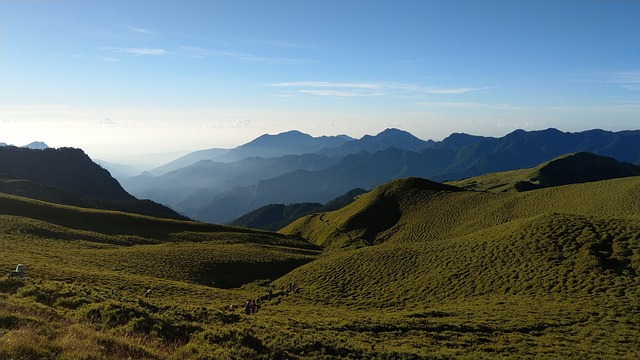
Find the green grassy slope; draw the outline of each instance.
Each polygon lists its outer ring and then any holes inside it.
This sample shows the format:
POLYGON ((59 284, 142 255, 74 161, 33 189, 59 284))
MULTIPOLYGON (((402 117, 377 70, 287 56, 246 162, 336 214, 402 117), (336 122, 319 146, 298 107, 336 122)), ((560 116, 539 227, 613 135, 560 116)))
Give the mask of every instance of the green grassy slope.
POLYGON ((640 167, 627 163, 619 162, 612 158, 597 155, 592 153, 581 152, 561 156, 532 168, 487 174, 457 181, 449 182, 448 184, 469 190, 499 192, 507 192, 524 191, 554 186, 605 180, 609 179, 640 175, 640 167))
POLYGON ((240 228, 156 218, 117 212, 85 209, 59 205, 8 195, 0 195, 0 238, 3 252, 2 265, 8 269, 11 264, 24 263, 29 265, 30 271, 60 276, 69 269, 105 272, 129 272, 140 275, 206 284, 221 287, 235 287, 258 279, 277 278, 295 267, 314 259, 318 252, 313 245, 292 237, 240 228))
MULTIPOLYGON (((473 355, 462 350, 463 345, 452 345, 454 356, 484 357, 518 357, 522 356, 559 357, 633 358, 639 355, 640 304, 640 177, 628 178, 550 188, 522 193, 491 193, 430 190, 428 185, 417 190, 414 179, 395 181, 373 190, 350 206, 339 211, 307 217, 281 231, 294 233, 332 249, 316 261, 295 269, 276 283, 298 282, 304 286, 303 299, 332 307, 349 308, 367 315, 372 310, 426 319, 424 324, 411 326, 404 340, 438 348, 442 343, 416 339, 420 336, 432 339, 445 333, 448 340, 455 338, 480 352, 473 355), (372 227, 363 226, 359 214, 366 214, 372 227)), ((388 336, 412 321, 384 319, 360 325, 381 336, 388 336)))
POLYGON ((284 230, 328 247, 322 254, 314 247, 291 236, 237 228, 149 218, 120 213, 84 210, 0 195, 0 267, 8 269, 20 262, 27 264, 27 278, 21 282, 0 276, 0 358, 103 359, 331 359, 335 358, 392 359, 565 358, 637 359, 640 354, 640 284, 640 178, 636 177, 550 188, 520 193, 487 193, 466 191, 421 179, 402 179, 377 188, 341 210, 304 218, 284 230), (247 283, 252 279, 276 278, 274 300, 262 299, 262 308, 255 316, 220 311, 231 303, 241 305, 246 299, 265 295, 265 282, 247 283), (283 288, 295 281, 302 291, 285 297, 283 288), (228 276, 245 286, 227 289, 228 276), (142 295, 146 288, 153 288, 153 296, 145 299, 142 295), (211 280, 223 288, 211 287, 211 280))
POLYGON ((281 233, 298 235, 316 244, 332 248, 386 242, 423 242, 462 236, 509 222, 549 213, 568 213, 592 216, 637 218, 640 213, 640 177, 629 177, 620 179, 542 189, 533 192, 513 193, 494 193, 465 191, 452 187, 444 189, 439 184, 417 179, 402 179, 385 184, 362 196, 355 202, 344 208, 333 212, 311 215, 295 222, 282 229, 281 233), (415 186, 416 181, 422 185, 415 186))

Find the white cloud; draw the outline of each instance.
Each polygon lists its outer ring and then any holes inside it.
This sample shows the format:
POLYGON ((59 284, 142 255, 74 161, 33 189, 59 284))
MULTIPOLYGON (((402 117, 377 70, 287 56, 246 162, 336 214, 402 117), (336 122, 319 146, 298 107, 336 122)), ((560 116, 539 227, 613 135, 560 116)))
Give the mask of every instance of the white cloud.
POLYGON ((454 88, 448 89, 430 88, 426 88, 422 91, 429 94, 463 94, 467 93, 481 90, 488 89, 489 88, 454 88))
POLYGON ((598 71, 586 73, 574 81, 586 83, 607 84, 613 85, 633 91, 640 91, 640 70, 636 70, 632 71, 598 71))
POLYGON ((389 96, 405 96, 408 94, 421 96, 426 94, 435 95, 454 95, 463 94, 488 89, 487 87, 479 88, 470 87, 450 88, 446 88, 428 87, 415 84, 407 83, 369 82, 336 82, 314 81, 299 81, 297 82, 288 82, 274 83, 265 85, 270 87, 285 88, 299 88, 296 93, 321 96, 344 97, 350 96, 354 97, 391 95, 389 96))
POLYGON ((462 109, 477 108, 482 108, 500 110, 516 110, 523 109, 520 107, 507 104, 494 104, 475 102, 451 102, 429 101, 423 102, 415 102, 416 105, 431 107, 450 108, 462 109))
POLYGON ((170 54, 164 49, 154 48, 132 48, 110 47, 105 47, 101 49, 117 53, 128 54, 133 55, 144 56, 142 55, 161 56, 170 54))
POLYGON ((248 119, 243 118, 239 118, 234 122, 233 127, 249 127, 251 123, 252 122, 248 119))
POLYGON ((144 28, 137 27, 133 26, 128 26, 127 29, 135 33, 147 35, 158 35, 158 33, 154 31, 144 28))
POLYGON ((297 93, 313 95, 319 96, 342 97, 362 97, 379 96, 384 95, 381 93, 363 92, 351 91, 329 90, 331 89, 323 90, 319 90, 303 89, 297 91, 297 93))
POLYGON ((117 125, 116 122, 109 118, 105 118, 97 122, 97 125, 104 126, 112 126, 117 125))
POLYGON ((125 53, 141 55, 168 55, 179 56, 197 59, 219 57, 248 62, 256 62, 268 64, 285 65, 295 65, 311 63, 316 61, 306 58, 290 58, 262 56, 253 54, 224 50, 219 50, 209 49, 193 46, 180 46, 174 51, 170 52, 163 49, 150 49, 128 48, 102 48, 105 50, 109 50, 120 53, 125 53))
POLYGON ((371 83, 342 83, 328 82, 306 81, 302 81, 300 82, 289 82, 270 84, 267 86, 276 87, 322 87, 345 88, 370 89, 378 89, 382 87, 381 84, 371 83))

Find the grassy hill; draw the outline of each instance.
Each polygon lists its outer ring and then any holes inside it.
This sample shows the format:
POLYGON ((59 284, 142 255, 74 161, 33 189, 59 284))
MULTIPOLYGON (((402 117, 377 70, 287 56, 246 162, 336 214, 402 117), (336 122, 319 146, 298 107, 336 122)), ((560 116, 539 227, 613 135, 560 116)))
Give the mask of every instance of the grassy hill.
POLYGON ((30 199, 0 194, 0 232, 2 236, 3 265, 22 263, 30 264, 30 272, 51 272, 56 269, 58 276, 68 269, 98 269, 102 271, 122 271, 148 276, 192 282, 221 287, 235 287, 259 279, 276 278, 297 266, 314 259, 318 252, 314 246, 292 237, 240 228, 157 218, 112 211, 93 210, 48 203, 30 199))
POLYGON ((470 190, 498 192, 525 191, 546 187, 605 180, 616 178, 640 175, 640 166, 619 162, 612 158, 602 156, 591 153, 580 152, 562 156, 532 168, 515 170, 497 173, 492 173, 457 181, 449 182, 449 184, 470 190))
POLYGON ((418 178, 402 179, 385 184, 362 196, 355 202, 337 211, 307 216, 285 227, 281 232, 300 236, 316 244, 328 247, 338 247, 364 244, 369 245, 388 241, 401 242, 422 242, 450 238, 469 234, 511 221, 549 213, 570 213, 591 216, 612 217, 638 217, 640 206, 640 197, 636 196, 640 187, 638 176, 607 181, 543 189, 534 192, 514 193, 492 193, 468 191, 418 178))
POLYGON ((307 216, 276 233, 61 206, 0 194, 0 265, 8 270, 19 262, 27 264, 27 279, 0 278, 0 358, 121 359, 301 359, 366 358, 385 359, 574 358, 636 359, 640 354, 640 284, 640 176, 547 188, 524 192, 496 193, 470 191, 417 178, 400 179, 376 188, 340 210, 307 216), (223 312, 223 308, 259 296, 262 307, 255 315, 223 312), (271 301, 266 298, 267 277, 275 287, 271 301), (284 293, 290 282, 300 286, 299 293, 284 293), (141 296, 148 287, 154 289, 151 298, 141 296))
MULTIPOLYGON (((330 306, 353 308, 364 313, 374 309, 425 311, 424 315, 412 314, 426 320, 424 336, 430 338, 447 334, 485 350, 484 356, 494 357, 496 349, 505 345, 511 349, 498 351, 503 356, 576 357, 580 354, 608 358, 632 358, 638 355, 640 320, 640 286, 637 281, 640 270, 640 177, 620 179, 550 188, 522 193, 489 193, 460 191, 419 179, 403 179, 378 187, 349 206, 334 212, 308 216, 280 231, 298 235, 334 250, 317 260, 288 273, 280 282, 298 281, 304 283, 313 301, 330 306), (468 323, 459 327, 439 324, 441 318, 465 318, 468 323)), ((401 324, 383 322, 376 324, 388 331, 403 329, 401 324)), ((433 341, 412 339, 426 346, 434 346, 433 341)))

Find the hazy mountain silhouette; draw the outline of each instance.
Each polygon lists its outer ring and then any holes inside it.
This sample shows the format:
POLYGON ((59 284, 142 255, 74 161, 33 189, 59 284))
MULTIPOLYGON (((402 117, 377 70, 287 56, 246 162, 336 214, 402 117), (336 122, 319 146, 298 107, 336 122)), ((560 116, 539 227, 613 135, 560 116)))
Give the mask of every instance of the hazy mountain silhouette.
POLYGON ((342 156, 356 153, 362 151, 373 153, 391 148, 396 148, 402 150, 418 151, 430 145, 430 143, 420 139, 405 131, 391 128, 385 130, 374 136, 366 135, 359 139, 353 139, 340 146, 324 149, 320 152, 333 156, 342 156))
POLYGON ((330 148, 339 146, 353 139, 345 135, 313 137, 296 130, 273 135, 265 134, 245 144, 232 149, 221 149, 217 148, 198 151, 188 154, 165 165, 149 171, 153 175, 161 175, 180 168, 192 165, 199 161, 208 160, 225 163, 239 161, 249 157, 271 158, 292 155, 299 155, 318 152, 324 148, 330 148))
POLYGON ((204 221, 227 222, 268 204, 324 203, 354 188, 370 189, 384 182, 403 177, 422 177, 437 181, 456 180, 494 172, 533 167, 565 154, 586 151, 613 158, 619 161, 640 164, 640 130, 616 132, 593 130, 577 133, 568 133, 553 129, 529 132, 518 130, 500 138, 487 137, 464 134, 453 134, 440 142, 423 141, 404 131, 388 128, 380 134, 347 141, 343 138, 335 137, 322 140, 297 132, 263 136, 227 153, 236 156, 257 152, 274 155, 270 158, 254 157, 227 163, 208 161, 199 163, 159 176, 146 175, 123 181, 123 185, 134 195, 165 203, 190 217, 204 221), (341 143, 334 147, 323 147, 315 154, 276 156, 277 152, 319 148, 328 142, 341 143), (312 141, 313 145, 303 145, 306 140, 312 141), (268 150, 272 145, 276 150, 268 150))
POLYGON ((23 146, 24 148, 35 149, 40 149, 40 150, 49 148, 49 146, 45 143, 40 141, 36 141, 34 142, 33 142, 23 146))
POLYGON ((125 179, 131 177, 136 176, 140 174, 139 170, 131 166, 104 161, 105 160, 94 159, 93 161, 102 167, 108 170, 111 175, 116 179, 125 178, 125 179))
POLYGON ((162 203, 170 205, 183 212, 206 205, 213 197, 236 186, 249 186, 261 180, 276 177, 289 172, 302 169, 310 171, 317 171, 328 167, 338 162, 341 158, 332 158, 319 154, 306 154, 304 155, 291 155, 268 159, 255 157, 246 158, 236 162, 226 163, 203 160, 189 166, 155 177, 148 173, 132 178, 122 180, 122 184, 133 194, 141 198, 151 198, 162 203))

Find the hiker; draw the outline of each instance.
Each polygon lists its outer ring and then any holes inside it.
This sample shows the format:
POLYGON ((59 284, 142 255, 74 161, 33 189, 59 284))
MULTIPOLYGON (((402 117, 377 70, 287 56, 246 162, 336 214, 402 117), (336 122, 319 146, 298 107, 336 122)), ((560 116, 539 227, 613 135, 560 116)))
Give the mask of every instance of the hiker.
POLYGON ((244 311, 246 315, 250 315, 251 313, 251 300, 247 300, 244 306, 244 311))
POLYGON ((251 314, 255 314, 257 310, 257 306, 255 300, 251 300, 250 303, 250 310, 251 314))
POLYGON ((21 279, 24 278, 25 274, 25 266, 22 264, 18 264, 16 267, 16 269, 10 273, 10 276, 13 277, 17 277, 21 279))
POLYGON ((267 290, 268 294, 268 300, 270 301, 272 298, 273 292, 273 288, 270 284, 267 290))
POLYGON ((150 298, 152 293, 152 289, 149 288, 149 290, 148 288, 144 294, 145 299, 146 298, 150 298))

